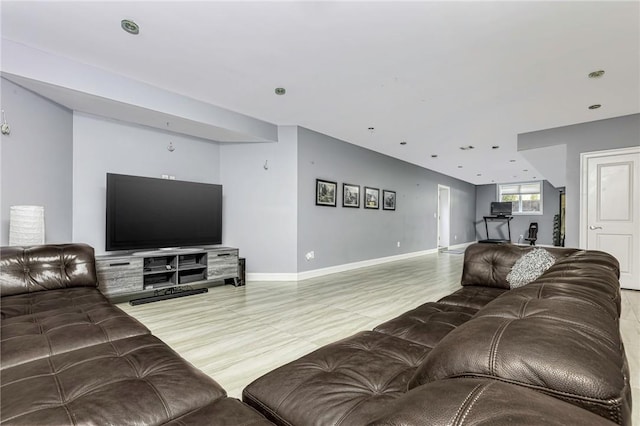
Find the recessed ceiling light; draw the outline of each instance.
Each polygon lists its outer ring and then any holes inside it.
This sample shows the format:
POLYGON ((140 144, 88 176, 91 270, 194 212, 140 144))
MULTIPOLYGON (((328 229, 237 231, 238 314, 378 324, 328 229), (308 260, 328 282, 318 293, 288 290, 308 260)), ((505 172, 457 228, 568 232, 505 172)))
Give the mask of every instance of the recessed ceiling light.
POLYGON ((599 70, 589 73, 588 76, 590 78, 598 78, 604 75, 605 71, 603 70, 599 70))
POLYGON ((593 110, 600 108, 603 105, 599 104, 593 104, 588 107, 588 109, 593 110))
POLYGON ((139 33, 139 26, 134 21, 126 19, 121 20, 121 28, 128 33, 134 35, 138 35, 139 33))
POLYGON ((498 145, 494 145, 493 147, 492 145, 492 149, 499 149, 499 146, 498 145))
POLYGON ((457 168, 463 168, 463 166, 462 165, 458 165, 457 168))
POLYGON ((523 172, 528 172, 528 169, 523 169, 523 172))
POLYGON ((282 87, 278 87, 274 89, 276 95, 285 95, 286 93, 286 89, 282 87))
POLYGON ((483 176, 481 175, 483 174, 480 173, 476 174, 476 176, 483 176))
POLYGON ((406 141, 402 141, 401 140, 400 145, 405 145, 408 143, 406 141))
POLYGON ((437 154, 433 154, 432 153, 431 158, 436 158, 439 156, 437 154))
POLYGON ((533 179, 536 179, 536 176, 533 176, 533 179))
POLYGON ((513 163, 513 162, 517 162, 516 161, 515 159, 510 159, 512 160, 508 160, 513 163))

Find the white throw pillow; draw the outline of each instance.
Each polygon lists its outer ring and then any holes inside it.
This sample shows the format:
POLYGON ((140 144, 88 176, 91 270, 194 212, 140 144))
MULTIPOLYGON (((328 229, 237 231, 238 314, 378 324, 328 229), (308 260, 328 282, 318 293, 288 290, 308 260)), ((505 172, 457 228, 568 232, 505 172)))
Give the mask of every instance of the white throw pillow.
POLYGON ((516 261, 511 270, 507 276, 507 280, 511 289, 521 287, 535 280, 555 263, 555 258, 547 250, 536 248, 524 255, 516 261))

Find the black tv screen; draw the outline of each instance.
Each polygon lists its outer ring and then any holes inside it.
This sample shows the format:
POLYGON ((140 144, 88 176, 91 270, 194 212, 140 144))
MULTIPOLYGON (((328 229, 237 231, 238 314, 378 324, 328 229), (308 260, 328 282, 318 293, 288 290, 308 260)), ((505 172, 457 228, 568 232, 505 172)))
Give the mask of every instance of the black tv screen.
POLYGON ((222 185, 133 176, 108 173, 106 185, 106 251, 118 250, 153 249, 175 247, 222 244, 222 185))
POLYGON ((496 216, 508 216, 512 214, 512 203, 510 202, 491 202, 491 215, 496 216))

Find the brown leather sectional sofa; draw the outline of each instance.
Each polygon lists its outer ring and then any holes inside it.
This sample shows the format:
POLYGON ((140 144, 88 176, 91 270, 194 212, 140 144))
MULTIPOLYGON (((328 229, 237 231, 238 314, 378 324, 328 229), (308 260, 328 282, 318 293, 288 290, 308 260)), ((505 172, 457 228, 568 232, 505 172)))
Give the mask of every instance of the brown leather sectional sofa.
POLYGON ((262 376, 244 389, 242 399, 278 425, 514 425, 570 425, 631 424, 631 400, 628 369, 619 329, 620 299, 618 262, 603 252, 548 248, 556 259, 555 264, 536 280, 520 288, 511 289, 506 277, 518 258, 534 248, 509 245, 475 244, 468 247, 465 254, 461 289, 437 302, 426 303, 369 331, 360 333, 324 347, 262 376))
POLYGON ((1 327, 0 424, 49 425, 105 424, 238 425, 302 425, 502 425, 525 424, 570 425, 630 424, 631 400, 628 369, 619 332, 620 298, 617 261, 606 253, 565 249, 549 249, 557 262, 537 280, 523 287, 510 290, 506 277, 517 259, 532 249, 508 245, 473 244, 466 249, 461 289, 439 301, 427 303, 374 328, 326 346, 262 376, 244 389, 243 402, 228 397, 217 383, 191 366, 138 322, 108 302, 97 290, 93 250, 81 244, 2 249, 0 257, 1 327))
POLYGON ((30 248, 2 247, 0 254, 0 304, 1 320, 0 423, 8 425, 182 425, 236 425, 259 426, 272 424, 254 410, 236 399, 228 398, 224 390, 213 380, 190 365, 139 322, 108 302, 98 290, 93 248, 80 244, 42 246, 30 248))

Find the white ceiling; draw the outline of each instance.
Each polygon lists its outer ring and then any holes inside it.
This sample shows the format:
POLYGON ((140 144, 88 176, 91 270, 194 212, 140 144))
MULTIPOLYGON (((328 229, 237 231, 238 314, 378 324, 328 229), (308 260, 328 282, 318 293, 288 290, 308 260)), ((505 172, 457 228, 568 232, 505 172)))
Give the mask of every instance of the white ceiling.
POLYGON ((628 2, 337 2, 213 2, 94 2, 28 2, 3 0, 0 5, 2 16, 2 37, 172 91, 189 97, 276 124, 299 125, 476 184, 527 180, 545 177, 530 161, 517 152, 517 134, 640 112, 640 2, 628 2), (121 19, 134 19, 142 27, 137 37, 120 30, 121 19), (586 78, 589 72, 603 68, 607 73, 598 80, 586 78), (275 96, 274 87, 286 87, 286 96, 275 96), (599 110, 588 110, 589 104, 603 104, 599 110), (459 147, 473 144, 474 150, 461 151, 459 147))

